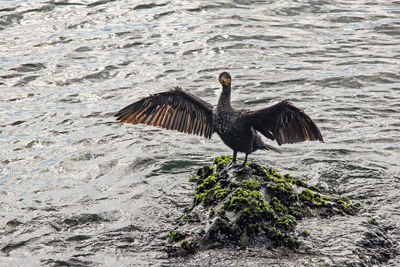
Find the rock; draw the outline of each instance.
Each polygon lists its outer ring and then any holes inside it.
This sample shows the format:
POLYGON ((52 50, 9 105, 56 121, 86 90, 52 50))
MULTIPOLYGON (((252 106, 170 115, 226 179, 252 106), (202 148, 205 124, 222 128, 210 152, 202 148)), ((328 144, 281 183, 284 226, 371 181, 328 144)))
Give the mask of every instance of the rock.
POLYGON ((253 245, 282 246, 295 249, 299 246, 298 236, 308 234, 295 232, 298 221, 306 217, 344 215, 355 215, 360 208, 360 204, 351 202, 346 198, 336 198, 325 195, 316 187, 309 186, 306 182, 287 174, 282 175, 272 168, 266 168, 254 163, 248 162, 245 169, 236 174, 233 168, 228 171, 224 170, 225 166, 231 162, 231 156, 221 156, 214 158, 212 165, 203 167, 198 170, 197 174, 191 177, 190 181, 196 183, 194 204, 184 215, 178 228, 170 232, 170 243, 180 242, 179 248, 168 247, 167 251, 171 255, 183 255, 182 250, 188 253, 194 253, 195 251, 218 247, 237 247, 242 248, 253 245))

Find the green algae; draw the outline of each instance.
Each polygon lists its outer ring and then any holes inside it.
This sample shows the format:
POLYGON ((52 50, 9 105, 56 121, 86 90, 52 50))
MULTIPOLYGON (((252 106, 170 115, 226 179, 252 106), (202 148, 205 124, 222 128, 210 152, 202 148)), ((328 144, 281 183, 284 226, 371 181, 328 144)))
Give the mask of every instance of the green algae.
POLYGON ((238 220, 252 223, 260 221, 263 218, 275 218, 276 216, 275 212, 271 208, 269 204, 262 200, 260 192, 254 190, 250 190, 240 187, 239 187, 231 194, 223 204, 220 210, 219 209, 219 214, 223 214, 227 211, 241 212, 238 220))
POLYGON ((196 204, 201 203, 205 206, 209 206, 219 200, 224 198, 232 191, 236 184, 232 183, 227 184, 222 181, 214 176, 208 176, 207 178, 198 180, 198 185, 195 191, 195 199, 194 203, 196 204))
POLYGON ((198 175, 194 175, 189 178, 189 182, 197 182, 198 180, 198 175))
POLYGON ((309 202, 313 202, 313 201, 315 198, 315 196, 313 192, 309 189, 307 189, 303 190, 299 195, 299 198, 303 201, 309 202))
POLYGON ((188 250, 190 247, 190 243, 191 245, 190 241, 184 240, 183 239, 180 243, 180 247, 186 250, 188 250))
POLYGON ((298 239, 293 236, 287 233, 285 233, 275 227, 270 227, 272 228, 268 229, 268 234, 271 239, 275 241, 275 244, 282 245, 284 245, 290 248, 294 249, 299 247, 299 243, 298 239))
MULTIPOLYGON (((299 247, 299 236, 309 236, 308 230, 296 233, 297 222, 306 217, 318 216, 353 215, 360 209, 360 204, 351 202, 346 198, 337 198, 322 194, 320 189, 300 179, 287 174, 283 175, 271 168, 266 168, 254 163, 248 162, 245 171, 240 173, 227 173, 223 168, 232 161, 232 156, 220 156, 213 159, 213 164, 200 168, 195 176, 190 177, 190 181, 196 184, 193 206, 189 211, 200 205, 205 209, 207 217, 202 220, 209 221, 210 228, 199 236, 201 241, 195 241, 191 243, 187 239, 181 241, 181 248, 193 247, 196 242, 203 244, 209 242, 225 245, 236 244, 242 247, 248 245, 249 240, 262 236, 268 238, 274 245, 287 247, 295 249, 299 247), (249 237, 243 239, 243 235, 249 237)), ((179 241, 184 237, 179 235, 179 240, 174 236, 169 239, 179 241)), ((181 220, 188 221, 189 215, 184 215, 181 220)))
POLYGON ((213 159, 213 163, 215 167, 215 171, 219 172, 220 171, 227 165, 232 161, 232 156, 230 155, 223 155, 216 157, 213 159))
POLYGON ((209 217, 213 217, 215 214, 215 213, 214 209, 210 209, 209 212, 209 217))
POLYGON ((224 203, 222 208, 224 209, 231 210, 236 210, 240 209, 244 207, 249 207, 257 205, 257 204, 261 199, 261 195, 258 191, 254 190, 249 190, 241 187, 236 189, 235 190, 231 195, 228 200, 224 203))
POLYGON ((256 180, 250 179, 246 179, 248 180, 243 180, 242 184, 243 184, 244 187, 250 190, 256 190, 260 189, 260 182, 256 180))
POLYGON ((303 230, 301 233, 302 236, 307 237, 311 234, 307 231, 309 230, 303 230))
POLYGON ((169 243, 173 243, 182 239, 183 237, 184 239, 184 235, 179 232, 178 232, 171 230, 171 232, 170 230, 168 234, 169 236, 169 243))
POLYGON ((370 224, 377 226, 379 226, 379 224, 376 220, 375 218, 371 218, 368 222, 370 224))
POLYGON ((282 212, 284 213, 288 211, 288 207, 284 205, 283 206, 277 197, 273 197, 270 202, 270 206, 277 212, 282 212))
POLYGON ((192 219, 190 216, 186 215, 182 215, 182 219, 185 223, 186 222, 190 223, 192 219))

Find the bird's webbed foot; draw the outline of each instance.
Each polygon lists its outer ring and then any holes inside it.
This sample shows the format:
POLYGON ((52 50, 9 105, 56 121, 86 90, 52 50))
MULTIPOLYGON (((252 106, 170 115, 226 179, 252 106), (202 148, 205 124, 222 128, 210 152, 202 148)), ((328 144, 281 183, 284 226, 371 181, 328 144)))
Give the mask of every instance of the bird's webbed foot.
POLYGON ((233 171, 233 172, 238 174, 243 173, 246 171, 246 163, 244 160, 243 164, 242 164, 233 171))
POLYGON ((232 161, 224 167, 224 170, 229 170, 230 169, 235 165, 236 161, 232 161))
POLYGON ((234 167, 236 163, 236 159, 234 160, 233 160, 229 163, 221 170, 221 174, 227 173, 229 169, 230 170, 233 166, 234 167))

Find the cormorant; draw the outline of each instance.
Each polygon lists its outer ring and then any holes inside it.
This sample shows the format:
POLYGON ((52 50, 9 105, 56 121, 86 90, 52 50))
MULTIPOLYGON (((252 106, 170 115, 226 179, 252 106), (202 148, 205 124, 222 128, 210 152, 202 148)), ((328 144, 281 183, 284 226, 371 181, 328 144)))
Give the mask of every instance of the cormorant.
POLYGON ((272 150, 281 152, 277 149, 264 143, 257 132, 272 140, 276 140, 279 145, 287 143, 295 143, 310 140, 318 140, 324 142, 319 129, 309 116, 286 100, 267 108, 254 111, 232 108, 230 100, 231 96, 231 77, 229 73, 223 71, 218 78, 222 86, 222 92, 215 108, 210 104, 195 96, 188 93, 177 87, 169 91, 151 95, 127 106, 115 114, 118 121, 135 124, 142 123, 191 134, 203 136, 209 139, 215 131, 225 144, 233 150, 233 159, 228 168, 235 163, 238 151, 246 154, 242 165, 238 169, 244 167, 247 161, 248 154, 260 149, 272 150))

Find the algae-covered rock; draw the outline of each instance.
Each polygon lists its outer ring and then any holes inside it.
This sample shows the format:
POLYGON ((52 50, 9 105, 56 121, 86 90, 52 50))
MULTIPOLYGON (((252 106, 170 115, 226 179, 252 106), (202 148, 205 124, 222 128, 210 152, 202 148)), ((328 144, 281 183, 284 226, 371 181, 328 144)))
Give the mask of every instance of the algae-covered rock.
POLYGON ((296 229, 297 222, 305 217, 343 215, 354 215, 360 208, 359 203, 352 203, 346 198, 331 197, 321 193, 318 188, 310 186, 300 179, 288 175, 282 175, 273 169, 263 167, 255 163, 247 162, 245 169, 237 174, 233 170, 225 171, 225 166, 231 162, 231 156, 221 156, 214 158, 212 165, 203 167, 198 170, 197 174, 191 177, 190 181, 196 183, 194 202, 192 208, 188 209, 178 228, 170 232, 170 242, 182 242, 176 246, 178 254, 183 251, 193 252, 197 249, 205 249, 215 247, 237 246, 244 247, 251 245, 283 246, 295 249, 299 246, 298 235, 307 235, 304 231, 297 234, 296 229), (197 218, 197 220, 190 222, 189 218, 197 218), (175 238, 177 231, 180 238, 175 238))

